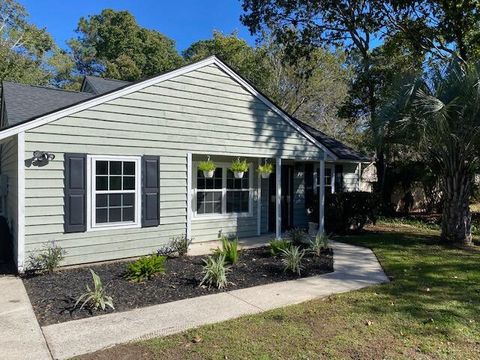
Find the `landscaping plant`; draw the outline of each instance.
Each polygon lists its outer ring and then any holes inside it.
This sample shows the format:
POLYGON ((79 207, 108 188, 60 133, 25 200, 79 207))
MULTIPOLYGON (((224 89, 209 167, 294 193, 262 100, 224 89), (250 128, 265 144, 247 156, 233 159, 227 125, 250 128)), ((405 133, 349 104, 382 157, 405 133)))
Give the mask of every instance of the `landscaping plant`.
POLYGON ((42 250, 30 255, 28 263, 28 271, 45 270, 51 272, 60 265, 61 262, 64 258, 66 251, 55 243, 53 240, 52 242, 45 244, 42 250))
POLYGON ((216 256, 210 256, 206 259, 203 260, 205 264, 203 268, 203 272, 204 276, 199 286, 207 284, 209 287, 213 286, 219 289, 226 288, 227 284, 226 272, 229 270, 225 268, 225 254, 219 254, 216 256))
POLYGON ((187 238, 183 233, 182 235, 172 237, 169 243, 157 250, 157 255, 173 256, 173 254, 178 254, 178 256, 183 256, 187 254, 190 245, 192 240, 187 238))
POLYGON ((287 249, 291 247, 291 242, 285 239, 274 239, 269 242, 270 247, 270 251, 273 256, 275 256, 281 253, 282 251, 287 249))
POLYGON ((301 245, 306 243, 307 238, 307 234, 303 229, 299 228, 295 228, 290 230, 286 233, 286 236, 290 241, 293 245, 301 245))
POLYGON ((240 158, 237 158, 237 160, 234 160, 231 165, 230 169, 232 172, 236 172, 241 173, 248 172, 249 168, 249 167, 246 160, 240 160, 240 158))
POLYGON ((266 177, 272 173, 273 171, 273 164, 267 163, 263 164, 265 165, 259 165, 257 171, 263 176, 261 177, 266 177))
POLYGON ((113 300, 111 296, 106 295, 102 282, 100 278, 94 271, 90 269, 92 275, 94 287, 92 290, 87 283, 86 287, 87 291, 78 298, 74 306, 76 308, 81 301, 82 303, 80 310, 86 305, 87 305, 92 309, 96 310, 100 308, 103 310, 105 310, 107 306, 114 310, 113 300))
POLYGON ((137 260, 131 263, 127 266, 126 278, 133 281, 138 282, 144 281, 145 279, 149 279, 155 275, 161 273, 166 273, 165 265, 166 257, 157 254, 153 254, 148 256, 143 256, 137 260))
POLYGON ((291 247, 282 251, 282 263, 284 266, 284 271, 291 271, 292 273, 296 273, 300 276, 303 268, 302 264, 302 260, 305 255, 305 251, 300 249, 300 247, 296 246, 291 246, 291 247))
POLYGON ((325 234, 317 234, 315 238, 315 239, 310 241, 310 251, 316 255, 316 256, 320 256, 321 254, 321 250, 323 249, 327 249, 328 247, 328 236, 325 234))
POLYGON ((198 166, 198 170, 202 171, 204 175, 206 178, 210 178, 213 177, 214 172, 216 169, 216 164, 212 161, 210 160, 210 156, 207 157, 209 158, 205 161, 203 161, 199 162, 198 166))
POLYGON ((225 259, 225 262, 231 264, 235 264, 238 260, 239 255, 238 254, 238 238, 233 239, 229 239, 228 237, 223 236, 221 240, 222 244, 222 248, 221 249, 219 248, 215 251, 215 255, 223 255, 225 259))

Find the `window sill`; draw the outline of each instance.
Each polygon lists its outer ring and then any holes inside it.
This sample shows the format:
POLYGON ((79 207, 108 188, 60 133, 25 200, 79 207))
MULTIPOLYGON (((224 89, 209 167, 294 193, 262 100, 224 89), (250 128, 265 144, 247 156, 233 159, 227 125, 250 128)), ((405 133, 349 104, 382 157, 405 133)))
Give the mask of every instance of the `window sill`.
POLYGON ((91 227, 87 229, 87 232, 91 232, 113 230, 121 230, 128 229, 141 228, 141 225, 136 223, 134 224, 118 225, 120 224, 101 226, 91 227))
POLYGON ((196 221, 201 222, 201 221, 222 220, 233 220, 239 218, 246 218, 253 217, 253 213, 241 213, 239 214, 225 214, 205 215, 199 215, 193 216, 192 221, 196 221))

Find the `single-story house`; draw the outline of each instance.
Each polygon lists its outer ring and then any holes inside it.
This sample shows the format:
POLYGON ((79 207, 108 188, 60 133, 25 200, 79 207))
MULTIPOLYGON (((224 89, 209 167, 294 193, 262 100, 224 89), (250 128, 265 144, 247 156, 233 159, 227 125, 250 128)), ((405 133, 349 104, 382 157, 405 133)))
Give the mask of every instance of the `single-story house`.
MULTIPOLYGON (((358 190, 361 164, 368 160, 348 147, 288 115, 218 58, 209 58, 158 76, 132 83, 86 76, 80 92, 3 82, 0 139, 0 214, 6 218, 11 230, 14 258, 18 271, 23 271, 30 254, 53 240, 67 252, 63 265, 69 265, 139 256, 153 252, 176 236, 184 234, 195 243, 214 241, 222 234, 244 238, 281 236, 283 231, 292 227, 307 227, 307 200, 319 195, 322 200, 325 192, 358 190), (242 179, 235 179, 228 167, 236 158, 246 159, 250 169, 242 179), (217 166, 213 178, 207 180, 197 168, 197 163, 211 157, 217 166), (257 166, 266 162, 275 165, 275 170, 266 180, 256 172, 257 166)), ((319 201, 319 224, 323 224, 323 201, 319 201)))

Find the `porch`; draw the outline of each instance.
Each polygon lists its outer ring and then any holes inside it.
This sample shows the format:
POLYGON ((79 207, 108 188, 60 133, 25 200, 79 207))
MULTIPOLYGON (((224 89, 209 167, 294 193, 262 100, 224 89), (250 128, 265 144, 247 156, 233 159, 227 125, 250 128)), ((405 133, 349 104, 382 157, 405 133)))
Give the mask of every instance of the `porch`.
POLYGON ((326 159, 293 159, 241 156, 249 165, 249 170, 242 179, 235 179, 229 168, 231 163, 240 156, 189 154, 187 159, 188 173, 188 199, 187 237, 193 240, 190 253, 194 255, 207 253, 220 244, 219 240, 223 235, 238 237, 243 248, 260 246, 275 238, 281 238, 284 232, 296 227, 307 228, 309 222, 319 223, 318 232, 324 232, 325 178, 329 183, 327 187, 334 188, 334 177, 331 171, 326 178, 325 169, 326 159), (205 161, 208 156, 215 163, 216 169, 212 178, 208 180, 198 168, 200 162, 205 161), (264 177, 257 171, 258 165, 272 163, 274 170, 268 177, 264 177))

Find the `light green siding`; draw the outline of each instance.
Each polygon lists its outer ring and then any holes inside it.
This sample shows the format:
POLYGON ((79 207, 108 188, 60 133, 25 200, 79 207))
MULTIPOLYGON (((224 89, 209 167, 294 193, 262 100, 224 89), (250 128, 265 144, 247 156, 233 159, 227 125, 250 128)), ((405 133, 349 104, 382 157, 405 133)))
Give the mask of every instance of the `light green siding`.
MULTIPOLYGON (((187 153, 200 154, 221 154, 233 156, 264 156, 270 158, 278 156, 291 159, 320 158, 323 153, 290 125, 242 87, 214 64, 205 67, 52 122, 26 132, 26 159, 30 158, 34 150, 54 152, 56 159, 45 167, 26 167, 26 250, 27 254, 47 241, 54 240, 67 251, 65 264, 72 264, 142 255, 156 250, 172 236, 185 233, 187 224, 187 153), (95 155, 160 155, 160 226, 151 228, 112 230, 67 234, 63 233, 64 152, 85 153, 95 155)), ((255 204, 253 217, 235 220, 225 219, 210 222, 192 221, 192 237, 198 241, 215 240, 220 231, 225 233, 236 230, 240 236, 256 235, 257 208, 255 204)))

